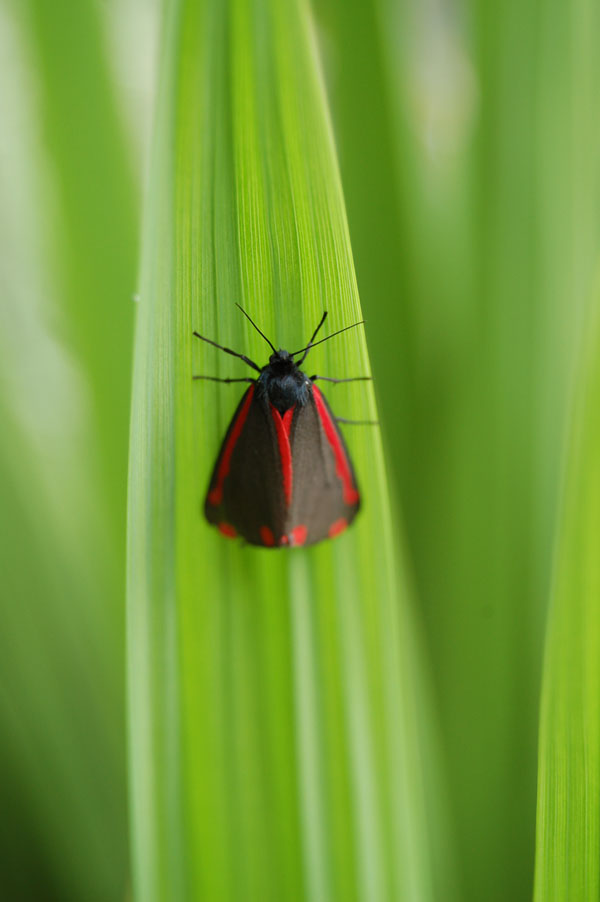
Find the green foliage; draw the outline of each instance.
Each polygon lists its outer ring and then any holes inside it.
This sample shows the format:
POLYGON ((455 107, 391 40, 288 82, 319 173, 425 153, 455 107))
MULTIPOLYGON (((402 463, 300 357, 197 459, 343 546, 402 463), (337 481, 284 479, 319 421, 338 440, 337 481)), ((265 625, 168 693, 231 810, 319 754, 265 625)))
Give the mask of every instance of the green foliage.
POLYGON ((395 454, 388 456, 402 499, 409 549, 424 610, 442 721, 462 898, 477 900, 529 899, 532 885, 539 677, 570 384, 581 323, 597 262, 598 226, 596 175, 598 68, 587 39, 596 15, 587 4, 542 6, 535 15, 532 4, 468 4, 466 28, 440 8, 393 2, 371 4, 320 0, 325 50, 361 300, 367 321, 382 420, 395 454))
POLYGON ((549 621, 541 712, 538 789, 538 824, 535 900, 596 900, 600 891, 600 864, 597 853, 600 833, 600 801, 598 776, 600 772, 600 736, 598 722, 600 699, 600 631, 598 599, 600 588, 600 561, 598 553, 598 537, 600 533, 600 435, 598 413, 600 401, 600 330, 595 322, 587 349, 583 381, 573 419, 573 430, 549 621))
POLYGON ((598 15, 594 4, 468 3, 459 10, 394 0, 165 0, 160 29, 158 0, 7 1, 0 14, 1 234, 0 351, 0 752, 1 896, 17 900, 376 899, 504 901, 531 898, 535 870, 535 901, 598 897, 597 411, 599 386, 597 317, 587 317, 598 261, 598 15), (205 525, 200 508, 214 457, 241 389, 191 381, 192 374, 245 375, 244 365, 191 338, 194 328, 263 362, 268 349, 233 304, 241 302, 277 345, 298 348, 328 308, 330 332, 365 316, 367 324, 312 351, 311 372, 343 376, 373 373, 375 383, 332 386, 326 393, 339 416, 380 419, 382 429, 346 429, 365 504, 354 527, 334 542, 289 552, 244 548, 205 525), (160 67, 151 153, 140 127, 140 63, 153 56, 152 27, 160 34, 160 67), (124 658, 125 558, 128 562, 128 713, 132 862, 128 862, 124 658), (129 470, 129 539, 125 535, 134 273, 139 275, 129 470), (142 221, 141 261, 136 260, 137 174, 145 169, 152 157, 142 221), (583 365, 576 356, 585 322, 593 324, 583 365), (578 399, 572 419, 567 415, 574 381, 578 399))
POLYGON ((0 569, 2 573, 0 651, 1 810, 4 859, 0 895, 13 899, 121 899, 128 879, 123 675, 126 456, 135 251, 134 191, 111 91, 95 3, 81 2, 70 8, 33 2, 7 7, 3 16, 3 57, 2 119, 5 124, 1 217, 2 245, 2 309, 0 487, 0 569))
MULTIPOLYGON (((287 554, 230 544, 204 523, 198 512, 216 451, 238 399, 234 388, 192 383, 192 373, 238 374, 243 367, 192 339, 192 329, 265 360, 265 346, 233 304, 238 299, 266 333, 285 346, 302 347, 325 307, 333 330, 361 318, 333 143, 305 7, 240 1, 230 5, 175 3, 169 22, 144 244, 134 384, 131 459, 129 605, 130 699, 136 892, 141 899, 168 899, 174 890, 191 898, 402 898, 427 899, 431 893, 433 865, 427 822, 432 814, 421 759, 427 752, 428 697, 421 679, 402 566, 377 429, 349 437, 366 502, 356 526, 337 541, 287 554)), ((364 335, 358 330, 313 352, 311 365, 325 374, 368 373, 364 335)), ((333 403, 345 416, 363 418, 376 415, 371 391, 362 385, 340 388, 333 403)))

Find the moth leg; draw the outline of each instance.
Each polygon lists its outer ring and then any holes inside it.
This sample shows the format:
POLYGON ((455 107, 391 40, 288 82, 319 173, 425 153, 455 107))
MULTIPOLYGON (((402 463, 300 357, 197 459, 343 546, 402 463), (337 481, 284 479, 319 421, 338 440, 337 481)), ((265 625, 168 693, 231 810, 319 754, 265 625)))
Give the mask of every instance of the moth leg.
POLYGON ((367 376, 359 377, 341 378, 337 378, 327 377, 319 375, 315 375, 310 377, 311 381, 313 382, 317 380, 323 381, 327 381, 333 383, 344 383, 358 381, 372 381, 372 377, 365 377, 367 376))
POLYGON ((335 417, 336 422, 345 424, 350 425, 379 425, 379 421, 363 420, 352 420, 339 417, 335 417))
POLYGON ((244 355, 226 347, 220 345, 195 331, 194 330, 193 335, 198 338, 224 352, 240 359, 255 370, 260 373, 261 369, 257 364, 244 355))
POLYGON ((205 380, 218 382, 223 383, 238 383, 242 382, 247 383, 253 383, 256 381, 250 377, 230 378, 224 378, 205 375, 196 375, 192 376, 192 380, 205 380))

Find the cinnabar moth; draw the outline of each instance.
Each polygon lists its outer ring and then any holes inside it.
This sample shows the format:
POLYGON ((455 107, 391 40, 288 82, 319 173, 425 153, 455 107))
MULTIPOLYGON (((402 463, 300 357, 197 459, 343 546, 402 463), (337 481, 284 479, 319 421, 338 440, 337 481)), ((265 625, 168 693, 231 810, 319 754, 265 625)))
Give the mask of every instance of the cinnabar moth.
POLYGON ((221 378, 206 376, 192 377, 228 383, 237 382, 250 383, 233 416, 215 463, 204 505, 205 517, 227 537, 240 536, 250 544, 273 548, 308 545, 339 535, 350 525, 359 510, 360 497, 351 461, 336 419, 315 381, 347 382, 371 378, 335 379, 315 375, 309 378, 300 368, 310 348, 362 323, 356 323, 315 342, 316 337, 327 316, 325 311, 307 346, 292 353, 275 347, 240 306, 242 311, 273 351, 266 366, 261 367, 245 356, 220 345, 196 332, 195 336, 229 354, 239 358, 259 373, 257 378, 221 378), (302 355, 297 364, 293 358, 302 355))

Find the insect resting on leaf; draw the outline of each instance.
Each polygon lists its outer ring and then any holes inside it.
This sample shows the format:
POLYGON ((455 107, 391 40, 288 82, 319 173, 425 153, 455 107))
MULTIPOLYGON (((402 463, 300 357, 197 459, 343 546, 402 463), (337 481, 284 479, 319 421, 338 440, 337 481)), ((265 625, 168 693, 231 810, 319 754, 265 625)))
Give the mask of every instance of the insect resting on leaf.
POLYGON ((228 383, 246 382, 250 385, 238 405, 221 446, 210 481, 204 507, 206 519, 226 537, 241 537, 251 544, 271 548, 309 545, 339 535, 350 525, 359 510, 360 498, 352 464, 337 422, 356 422, 336 418, 315 382, 321 380, 335 383, 370 380, 370 376, 339 379, 314 375, 309 378, 300 368, 311 348, 363 322, 355 323, 320 340, 315 339, 327 316, 325 311, 307 346, 291 354, 274 346, 238 303, 239 308, 273 350, 267 365, 260 367, 247 357, 194 332, 196 337, 241 360, 260 374, 255 378, 223 378, 196 375, 192 378, 228 383), (293 359, 302 354, 297 363, 293 359))

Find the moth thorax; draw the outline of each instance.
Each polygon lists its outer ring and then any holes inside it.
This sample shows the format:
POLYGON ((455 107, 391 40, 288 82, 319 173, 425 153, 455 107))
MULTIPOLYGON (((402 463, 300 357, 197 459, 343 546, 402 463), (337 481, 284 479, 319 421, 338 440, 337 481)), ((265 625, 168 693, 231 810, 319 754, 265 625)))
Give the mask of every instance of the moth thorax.
POLYGON ((301 373, 297 372, 279 376, 272 377, 269 381, 267 390, 270 403, 282 414, 296 404, 303 406, 307 400, 307 391, 304 378, 301 373))

